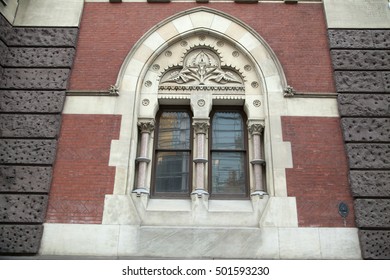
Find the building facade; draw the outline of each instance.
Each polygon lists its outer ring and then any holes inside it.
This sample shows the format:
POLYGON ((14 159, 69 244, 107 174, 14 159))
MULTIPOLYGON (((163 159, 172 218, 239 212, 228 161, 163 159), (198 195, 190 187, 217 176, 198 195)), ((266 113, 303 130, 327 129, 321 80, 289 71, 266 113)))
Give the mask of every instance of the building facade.
POLYGON ((389 105, 390 95, 390 7, 387 0, 262 1, 157 1, 50 0, 18 1, 5 0, 0 3, 1 18, 0 49, 0 141, 2 148, 0 155, 0 254, 5 255, 35 255, 40 257, 191 258, 326 259, 387 259, 390 255, 389 242, 390 142, 389 105))

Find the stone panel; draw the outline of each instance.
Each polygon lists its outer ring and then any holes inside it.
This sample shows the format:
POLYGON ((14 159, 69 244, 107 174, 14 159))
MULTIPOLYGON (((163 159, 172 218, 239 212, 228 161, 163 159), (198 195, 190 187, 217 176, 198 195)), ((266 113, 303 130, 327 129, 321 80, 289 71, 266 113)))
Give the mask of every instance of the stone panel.
POLYGON ((369 93, 380 92, 380 93, 384 92, 384 85, 383 80, 382 73, 378 72, 358 71, 335 71, 335 76, 336 88, 338 92, 357 92, 355 93, 362 92, 371 92, 369 93))
POLYGON ((372 35, 370 30, 341 30, 336 29, 332 30, 328 30, 330 48, 343 48, 356 49, 373 48, 374 46, 372 35))
POLYGON ((0 147, 3 147, 0 151, 0 164, 44 164, 48 165, 53 164, 56 152, 56 148, 57 140, 26 140, 4 139, 0 139, 0 147))
POLYGON ((359 230, 359 236, 362 254, 364 259, 390 259, 390 230, 359 230))
POLYGON ((14 28, 5 34, 4 33, 4 38, 8 46, 16 46, 45 47, 49 46, 54 47, 75 47, 77 42, 78 28, 14 28))
POLYGON ((52 178, 52 167, 28 166, 0 166, 0 192, 29 192, 48 193, 49 191, 52 178))
POLYGON ((66 67, 70 68, 72 66, 75 49, 71 48, 9 48, 8 54, 5 60, 3 65, 7 67, 38 67, 42 68, 47 67, 66 67))
POLYGON ((390 51, 386 50, 332 50, 331 52, 333 67, 337 70, 389 70, 390 55, 390 51))
POLYGON ((351 169, 390 169, 390 144, 346 144, 347 151, 347 155, 349 160, 349 165, 351 169))
POLYGON ((350 172, 350 184, 352 189, 352 193, 354 197, 379 197, 381 196, 386 197, 390 197, 390 171, 360 171, 354 170, 350 172))
POLYGON ((369 117, 390 117, 390 95, 386 94, 340 94, 338 97, 339 111, 341 116, 349 116, 354 117, 358 116, 369 117))
POLYGON ((48 195, 35 195, 31 194, 27 195, 23 194, 0 194, 0 222, 5 223, 44 223, 45 212, 47 207, 48 199, 48 195))
POLYGON ((341 122, 342 124, 344 137, 345 141, 350 142, 390 142, 390 118, 343 118, 341 122))
POLYGON ((375 48, 389 49, 390 47, 390 30, 372 30, 371 32, 375 48))
POLYGON ((45 89, 66 89, 67 83, 68 78, 70 70, 68 69, 45 69, 11 68, 5 68, 3 74, 3 78, 0 82, 0 88, 15 89, 38 89, 36 90, 45 89))
POLYGON ((65 91, 10 91, 0 91, 0 112, 5 113, 60 113, 63 109, 65 98, 65 91))
POLYGON ((390 227, 390 200, 386 199, 356 199, 354 203, 356 220, 357 226, 363 228, 381 228, 390 227))
POLYGON ((34 254, 38 253, 42 235, 43 233, 43 225, 0 225, 0 254, 14 253, 23 254, 34 254))
POLYGON ((60 115, 42 115, 20 114, 0 114, 0 137, 7 138, 55 138, 58 136, 60 127, 60 115))

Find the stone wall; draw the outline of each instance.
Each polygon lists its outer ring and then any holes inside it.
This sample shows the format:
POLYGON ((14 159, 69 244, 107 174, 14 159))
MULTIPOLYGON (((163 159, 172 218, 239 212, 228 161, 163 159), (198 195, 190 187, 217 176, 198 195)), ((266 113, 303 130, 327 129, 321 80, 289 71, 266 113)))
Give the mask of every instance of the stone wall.
POLYGON ((0 14, 0 167, 0 254, 34 254, 38 252, 43 230, 43 223, 45 218, 52 175, 52 168, 55 159, 61 120, 61 112, 64 104, 68 78, 73 61, 78 32, 78 28, 52 28, 12 27, 4 17, 0 14))
POLYGON ((390 214, 389 210, 390 202, 389 196, 390 190, 390 66, 390 30, 382 29, 328 29, 329 39, 337 91, 339 95, 338 100, 345 143, 350 169, 350 183, 354 200, 356 223, 359 228, 359 234, 363 259, 390 259, 390 214))

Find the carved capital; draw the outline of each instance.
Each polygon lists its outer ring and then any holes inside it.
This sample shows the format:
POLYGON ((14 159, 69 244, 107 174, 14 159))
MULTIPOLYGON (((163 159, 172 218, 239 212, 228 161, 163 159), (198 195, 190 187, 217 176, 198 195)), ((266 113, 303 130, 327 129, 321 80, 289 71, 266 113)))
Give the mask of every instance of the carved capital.
POLYGON ((248 130, 251 135, 261 135, 264 129, 264 123, 260 122, 256 122, 256 123, 251 122, 249 123, 248 124, 248 130))
POLYGON ((151 133, 155 128, 155 124, 154 120, 149 120, 147 121, 139 121, 137 124, 142 134, 143 133, 151 133))
POLYGON ((193 126, 195 134, 207 134, 208 129, 210 125, 208 120, 196 120, 193 122, 193 126))

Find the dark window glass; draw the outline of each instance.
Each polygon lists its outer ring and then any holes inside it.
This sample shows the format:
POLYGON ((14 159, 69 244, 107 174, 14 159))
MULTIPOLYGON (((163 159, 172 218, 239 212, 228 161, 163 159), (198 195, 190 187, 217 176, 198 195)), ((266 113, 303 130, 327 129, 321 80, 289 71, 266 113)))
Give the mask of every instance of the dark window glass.
POLYGON ((155 159, 154 194, 165 196, 179 194, 189 194, 190 174, 191 142, 191 130, 189 113, 185 111, 163 111, 160 115, 158 122, 157 137, 155 153, 155 159))
POLYGON ((211 191, 212 195, 231 195, 246 196, 247 192, 246 177, 246 158, 244 124, 243 118, 240 112, 222 112, 216 111, 212 117, 211 132, 211 191))

